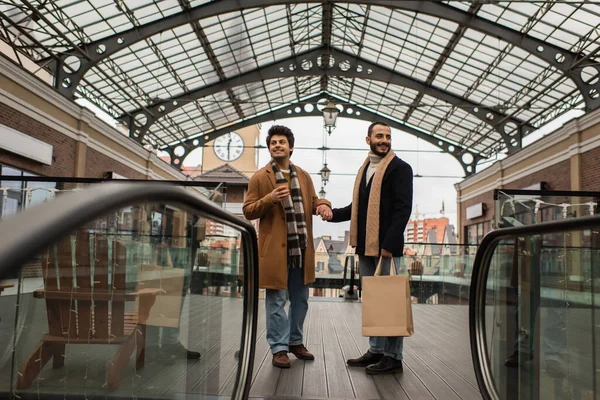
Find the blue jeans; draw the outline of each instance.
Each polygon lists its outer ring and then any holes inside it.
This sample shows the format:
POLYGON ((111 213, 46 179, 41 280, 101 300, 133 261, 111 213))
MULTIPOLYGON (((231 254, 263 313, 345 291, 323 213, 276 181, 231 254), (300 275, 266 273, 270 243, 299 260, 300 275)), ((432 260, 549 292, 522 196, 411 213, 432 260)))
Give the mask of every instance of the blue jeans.
POLYGON ((273 354, 282 351, 288 351, 290 345, 298 345, 303 343, 303 325, 308 309, 309 287, 304 284, 304 268, 295 268, 293 269, 288 269, 288 290, 280 290, 266 289, 266 302, 265 300, 267 318, 266 319, 267 340, 273 354), (289 318, 285 310, 286 298, 289 294, 290 303, 289 318))
MULTIPOLYGON (((383 354, 397 360, 402 360, 403 356, 403 341, 404 337, 370 337, 369 340, 370 347, 369 352, 376 354, 383 354)), ((361 280, 363 276, 374 276, 379 259, 379 257, 366 256, 359 256, 359 265, 361 280)), ((390 258, 383 258, 381 275, 389 275, 390 269, 390 258)), ((399 268, 401 264, 401 257, 394 257, 397 275, 399 272, 399 268)))

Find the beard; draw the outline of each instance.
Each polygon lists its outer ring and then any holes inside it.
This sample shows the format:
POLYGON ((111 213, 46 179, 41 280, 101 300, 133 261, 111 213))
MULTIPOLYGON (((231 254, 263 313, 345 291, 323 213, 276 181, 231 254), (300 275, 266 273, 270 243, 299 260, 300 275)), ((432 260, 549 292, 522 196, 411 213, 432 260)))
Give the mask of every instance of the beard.
POLYGON ((370 148, 372 152, 376 155, 381 157, 385 157, 389 151, 390 150, 390 146, 388 146, 383 150, 379 150, 377 146, 378 145, 373 142, 370 143, 370 148))
POLYGON ((279 153, 277 154, 271 154, 272 159, 277 160, 281 160, 285 159, 289 157, 288 154, 284 153, 279 153))

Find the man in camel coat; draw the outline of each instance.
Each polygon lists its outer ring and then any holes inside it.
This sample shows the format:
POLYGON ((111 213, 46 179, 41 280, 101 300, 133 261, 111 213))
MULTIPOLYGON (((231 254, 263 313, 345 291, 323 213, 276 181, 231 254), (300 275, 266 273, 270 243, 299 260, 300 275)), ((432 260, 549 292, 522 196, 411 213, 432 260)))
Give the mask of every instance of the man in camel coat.
POLYGON ((284 126, 275 125, 269 129, 266 142, 272 158, 267 165, 256 172, 250 180, 246 199, 243 205, 244 216, 250 220, 259 219, 259 287, 266 289, 266 318, 267 338, 273 356, 272 365, 281 368, 290 368, 289 351, 301 360, 314 360, 314 356, 307 350, 303 343, 303 325, 308 310, 309 284, 315 281, 315 255, 312 230, 312 215, 316 214, 321 215, 323 219, 331 218, 331 205, 329 201, 317 198, 311 176, 289 160, 294 148, 294 136, 291 130, 284 126), (285 307, 287 296, 290 301, 290 316, 286 316, 285 307))

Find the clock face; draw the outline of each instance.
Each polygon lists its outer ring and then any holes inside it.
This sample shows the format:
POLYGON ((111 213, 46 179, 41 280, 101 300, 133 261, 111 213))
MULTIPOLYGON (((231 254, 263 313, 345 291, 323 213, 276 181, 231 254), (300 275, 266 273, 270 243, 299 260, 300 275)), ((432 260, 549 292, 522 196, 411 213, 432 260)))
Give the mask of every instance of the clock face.
POLYGON ((233 161, 239 158, 243 152, 244 148, 243 138, 238 134, 234 132, 229 133, 218 137, 214 142, 214 149, 216 156, 220 159, 224 161, 233 161))

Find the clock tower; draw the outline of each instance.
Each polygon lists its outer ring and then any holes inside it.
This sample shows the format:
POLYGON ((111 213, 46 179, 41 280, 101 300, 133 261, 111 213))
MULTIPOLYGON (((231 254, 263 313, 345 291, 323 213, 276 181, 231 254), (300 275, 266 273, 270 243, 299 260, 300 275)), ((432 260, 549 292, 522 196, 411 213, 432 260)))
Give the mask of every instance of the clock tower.
POLYGON ((258 168, 258 155, 259 149, 254 146, 259 145, 260 129, 260 125, 253 125, 223 135, 214 140, 209 142, 203 147, 202 164, 202 171, 208 171, 218 167, 224 164, 229 164, 250 178, 258 168))

